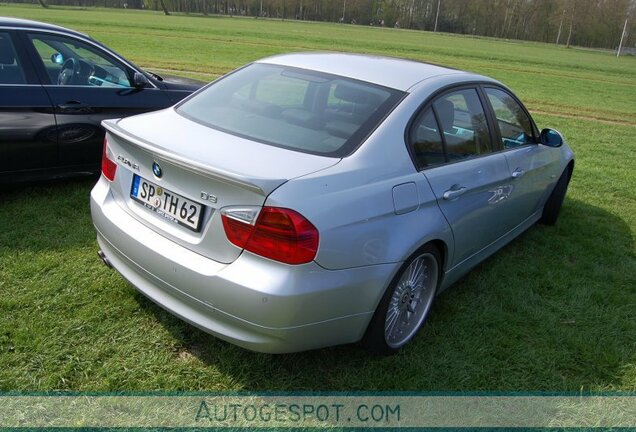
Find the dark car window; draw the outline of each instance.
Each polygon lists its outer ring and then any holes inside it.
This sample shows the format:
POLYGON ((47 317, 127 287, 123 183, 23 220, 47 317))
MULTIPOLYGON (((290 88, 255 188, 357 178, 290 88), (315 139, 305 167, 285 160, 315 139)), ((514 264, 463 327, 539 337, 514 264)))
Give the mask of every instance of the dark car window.
POLYGON ((131 87, 130 81, 125 70, 122 66, 115 63, 104 53, 100 52, 97 48, 76 39, 45 34, 35 33, 28 35, 35 49, 45 68, 51 83, 55 85, 72 85, 100 87, 131 87), (62 79, 63 67, 72 71, 72 76, 62 79))
POLYGON ((488 125, 482 105, 476 89, 462 89, 445 94, 433 102, 433 106, 442 131, 448 161, 459 160, 493 152, 488 125))
POLYGON ((26 82, 24 72, 16 54, 15 48, 9 34, 0 32, 0 84, 25 84, 26 82))
POLYGON ((244 68, 224 78, 178 106, 177 112, 193 120, 219 130, 268 144, 303 152, 336 157, 346 156, 358 146, 404 95, 400 91, 337 76, 301 69, 257 63, 244 68))
POLYGON ((499 129, 501 134, 502 144, 504 148, 512 148, 527 144, 534 143, 533 130, 531 120, 518 102, 510 95, 506 92, 502 90, 494 88, 486 88, 485 91, 494 111, 499 129))

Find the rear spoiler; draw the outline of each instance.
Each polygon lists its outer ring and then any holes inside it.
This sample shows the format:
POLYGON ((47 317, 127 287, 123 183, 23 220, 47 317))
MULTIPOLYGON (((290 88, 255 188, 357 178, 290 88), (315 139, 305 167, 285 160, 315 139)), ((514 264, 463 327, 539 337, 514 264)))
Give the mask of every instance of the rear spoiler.
POLYGON ((150 143, 128 132, 117 124, 122 119, 110 119, 102 121, 102 126, 109 132, 119 137, 124 139, 131 144, 145 151, 153 154, 182 168, 201 175, 228 183, 233 184, 248 190, 267 196, 283 183, 290 179, 285 178, 279 179, 249 177, 244 174, 216 169, 171 152, 169 152, 150 143))

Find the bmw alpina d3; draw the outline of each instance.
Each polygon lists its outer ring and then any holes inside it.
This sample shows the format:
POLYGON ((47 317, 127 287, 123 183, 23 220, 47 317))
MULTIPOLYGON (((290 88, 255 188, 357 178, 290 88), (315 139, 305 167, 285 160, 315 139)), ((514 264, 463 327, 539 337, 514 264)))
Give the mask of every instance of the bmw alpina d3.
POLYGON ((102 123, 107 131, 103 149, 102 175, 91 194, 91 209, 102 259, 153 301, 190 323, 218 337, 256 351, 282 353, 361 341, 377 352, 396 352, 414 337, 425 320, 436 295, 477 264, 537 222, 553 224, 557 218, 574 166, 574 155, 557 130, 540 130, 517 97, 501 83, 480 75, 412 61, 347 54, 304 53, 276 56, 252 63, 221 78, 170 109, 102 123))

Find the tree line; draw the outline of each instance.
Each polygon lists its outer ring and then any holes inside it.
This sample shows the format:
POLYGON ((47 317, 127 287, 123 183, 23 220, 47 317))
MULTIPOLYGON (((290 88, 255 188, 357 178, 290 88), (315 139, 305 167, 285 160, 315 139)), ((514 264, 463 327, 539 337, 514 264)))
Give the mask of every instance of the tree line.
POLYGON ((338 22, 352 24, 394 27, 513 39, 518 39, 588 47, 616 49, 624 35, 623 47, 636 47, 636 25, 636 0, 9 0, 15 3, 38 3, 44 7, 51 5, 93 6, 159 10, 168 15, 172 13, 213 14, 338 22))

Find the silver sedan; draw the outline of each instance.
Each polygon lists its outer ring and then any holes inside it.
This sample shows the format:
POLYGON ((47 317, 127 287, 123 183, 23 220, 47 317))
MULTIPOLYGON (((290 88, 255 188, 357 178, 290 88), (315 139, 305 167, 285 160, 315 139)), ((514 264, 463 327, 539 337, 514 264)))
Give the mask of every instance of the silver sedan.
POLYGON ((555 129, 539 129, 519 99, 501 83, 480 75, 413 61, 348 54, 304 53, 270 57, 248 65, 222 77, 175 106, 165 110, 102 123, 107 131, 103 150, 102 175, 91 194, 91 209, 102 259, 150 299, 190 323, 222 339, 255 351, 283 353, 361 341, 374 351, 389 353, 399 350, 416 335, 431 309, 435 296, 480 262, 537 222, 555 224, 574 166, 574 154, 555 129))

